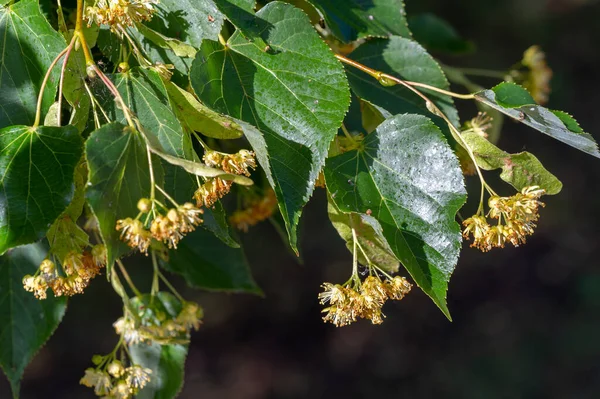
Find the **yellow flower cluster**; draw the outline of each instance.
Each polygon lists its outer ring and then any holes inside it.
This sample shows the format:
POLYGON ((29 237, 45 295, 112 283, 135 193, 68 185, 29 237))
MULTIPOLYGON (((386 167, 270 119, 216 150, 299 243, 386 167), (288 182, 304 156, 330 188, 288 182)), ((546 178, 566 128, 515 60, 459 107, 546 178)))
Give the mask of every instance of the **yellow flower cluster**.
POLYGON ((179 241, 187 234, 195 230, 195 227, 203 222, 200 216, 205 212, 201 209, 197 208, 191 203, 186 203, 183 205, 169 210, 166 215, 157 215, 152 222, 150 229, 151 234, 156 240, 164 242, 170 248, 176 248, 179 241))
POLYGON ((233 213, 230 218, 231 224, 241 231, 247 232, 250 226, 253 226, 269 218, 273 213, 277 206, 277 199, 273 190, 269 189, 266 193, 265 196, 256 201, 252 202, 248 207, 242 210, 238 210, 233 213))
POLYGON ((69 252, 62 261, 63 276, 59 271, 56 264, 49 259, 44 259, 35 275, 26 275, 23 279, 23 286, 26 291, 34 293, 35 297, 39 299, 46 299, 48 287, 52 290, 55 296, 71 296, 82 293, 92 279, 97 276, 106 265, 106 248, 102 245, 97 245, 92 248, 91 252, 85 251, 81 252, 73 251, 69 252))
POLYGON ((489 137, 488 136, 487 132, 492 126, 492 118, 485 112, 478 112, 477 116, 468 121, 464 124, 464 128, 461 132, 472 132, 477 134, 485 138, 489 137))
POLYGON ((151 20, 153 15, 156 11, 155 6, 160 2, 157 0, 97 0, 94 5, 86 8, 84 18, 88 23, 88 27, 94 23, 101 25, 108 25, 114 30, 120 27, 124 27, 133 26, 137 23, 151 20))
POLYGON ((548 101, 551 90, 550 83, 553 73, 549 66, 547 64, 545 55, 539 46, 532 46, 525 51, 521 63, 530 70, 529 71, 522 85, 529 90, 535 101, 542 105, 547 103, 548 101))
POLYGON ((185 302, 179 314, 173 318, 162 317, 162 320, 143 324, 135 321, 130 317, 120 317, 113 325, 118 335, 123 336, 124 341, 128 344, 133 344, 153 341, 162 344, 173 343, 174 341, 181 342, 183 336, 187 335, 193 329, 198 330, 200 326, 203 315, 203 310, 197 303, 191 302, 185 302))
POLYGON ((535 222, 539 219, 538 209, 545 205, 539 200, 545 191, 537 186, 524 187, 521 192, 509 197, 492 196, 488 202, 490 209, 488 217, 498 220, 498 224, 493 226, 489 224, 486 217, 481 215, 476 215, 463 221, 464 228, 463 233, 464 238, 474 237, 471 247, 476 247, 485 252, 495 248, 503 248, 507 241, 516 246, 526 243, 527 235, 532 235, 536 226, 535 222))
POLYGON ((400 300, 411 291, 412 285, 403 277, 398 276, 382 281, 378 276, 369 276, 365 280, 357 289, 350 286, 342 286, 338 284, 324 283, 322 286, 325 291, 319 294, 320 303, 323 305, 330 305, 322 311, 327 314, 322 318, 326 322, 330 322, 338 327, 345 326, 357 321, 358 318, 370 319, 373 324, 382 324, 384 316, 381 310, 384 304, 389 299, 396 300, 400 300))
POLYGON ((241 175, 250 176, 249 168, 256 169, 255 152, 243 149, 237 153, 233 154, 228 154, 215 151, 206 151, 203 157, 205 164, 210 167, 217 167, 228 173, 241 175))
MULTIPOLYGON (((154 218, 148 231, 142 222, 138 219, 127 218, 118 220, 116 224, 116 230, 121 232, 121 239, 131 247, 138 250, 142 253, 146 254, 150 246, 152 238, 165 243, 171 248, 176 248, 180 240, 188 233, 194 231, 196 226, 202 223, 201 215, 205 212, 190 203, 187 203, 168 210, 165 215, 157 214, 154 218)), ((143 199, 139 201, 138 206, 141 212, 145 213, 150 211, 151 207, 143 199)))
POLYGON ((198 207, 202 206, 211 207, 221 198, 229 193, 233 183, 232 181, 226 180, 217 177, 209 179, 195 191, 194 198, 198 207))
MULTIPOLYGON (((257 167, 254 152, 247 150, 241 150, 237 153, 233 154, 227 154, 216 151, 209 150, 203 155, 203 160, 207 166, 219 168, 227 173, 241 175, 250 176, 250 169, 254 169, 257 167)), ((211 207, 221 198, 229 193, 233 183, 231 181, 216 177, 207 180, 203 185, 198 188, 194 194, 194 198, 198 207, 204 206, 211 207)))
POLYGON ((151 378, 152 370, 135 365, 125 368, 120 361, 114 360, 106 366, 105 370, 90 368, 86 369, 84 377, 80 380, 80 384, 90 388, 94 388, 94 392, 97 396, 101 396, 105 399, 129 399, 136 395, 150 382, 151 378))

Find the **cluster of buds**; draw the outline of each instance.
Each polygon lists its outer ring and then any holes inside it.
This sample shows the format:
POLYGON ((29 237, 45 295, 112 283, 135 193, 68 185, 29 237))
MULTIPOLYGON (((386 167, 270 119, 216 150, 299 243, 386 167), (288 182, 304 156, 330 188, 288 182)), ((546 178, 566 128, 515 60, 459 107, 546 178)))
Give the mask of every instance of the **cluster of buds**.
POLYGON ((156 11, 155 5, 159 4, 158 0, 97 0, 94 5, 86 8, 84 18, 88 23, 88 27, 95 23, 98 25, 106 25, 110 26, 112 30, 116 31, 120 28, 131 26, 144 21, 150 21, 153 15, 156 11))
POLYGON ((545 191, 537 186, 524 187, 521 192, 509 197, 492 196, 488 202, 490 209, 488 217, 499 220, 497 225, 491 226, 485 216, 477 215, 467 219, 463 223, 464 227, 463 234, 465 238, 473 237, 472 247, 476 247, 485 252, 495 248, 503 248, 508 241, 516 247, 526 242, 526 237, 533 234, 539 215, 537 210, 545 205, 539 200, 545 191))
POLYGON ((123 336, 124 341, 128 344, 155 342, 162 344, 174 343, 178 342, 183 343, 187 342, 190 331, 199 329, 203 315, 203 310, 197 303, 191 302, 184 302, 181 311, 174 317, 170 317, 162 312, 157 312, 152 318, 144 317, 143 320, 137 320, 130 316, 120 317, 113 325, 118 335, 123 336))
MULTIPOLYGON (((138 219, 127 218, 118 220, 116 224, 116 230, 121 232, 121 239, 131 247, 138 250, 146 255, 153 238, 168 245, 169 248, 176 248, 180 240, 188 233, 194 231, 196 226, 202 223, 201 215, 205 212, 190 203, 186 203, 167 210, 164 215, 155 210, 155 215, 150 225, 150 229, 147 229, 145 223, 138 219)), ((143 198, 138 203, 138 208, 141 213, 147 213, 153 210, 152 203, 149 199, 143 198)))
MULTIPOLYGON (((233 155, 211 150, 207 150, 203 156, 203 160, 207 166, 218 168, 227 173, 248 176, 250 176, 250 169, 254 169, 257 167, 254 152, 247 150, 241 150, 233 155)), ((217 177, 208 179, 205 183, 198 188, 194 194, 194 198, 198 207, 204 206, 211 207, 221 198, 229 193, 233 184, 232 181, 217 177)))
POLYGON ((370 275, 359 285, 354 287, 349 285, 345 286, 323 283, 324 292, 319 294, 320 304, 329 306, 322 311, 327 314, 322 318, 326 322, 330 322, 338 327, 349 325, 359 318, 369 319, 373 324, 382 324, 384 316, 381 310, 387 299, 400 300, 411 291, 412 285, 403 277, 398 276, 382 281, 377 275, 370 275))
POLYGON ((89 368, 85 370, 85 374, 79 383, 90 388, 94 388, 94 393, 98 396, 109 399, 128 399, 132 398, 151 381, 152 370, 136 365, 125 367, 119 360, 105 361, 105 357, 95 355, 94 360, 99 364, 97 368, 89 368))
POLYGON ((233 213, 230 218, 230 223, 239 230, 247 232, 250 226, 253 226, 271 217, 277 206, 277 199, 273 190, 269 189, 264 196, 257 200, 251 202, 248 207, 242 210, 238 210, 233 213))
POLYGON ((539 46, 532 46, 524 52, 521 62, 509 72, 508 78, 521 84, 529 91, 536 102, 543 105, 547 103, 551 89, 550 83, 553 74, 552 70, 547 64, 545 55, 539 46), (523 71, 522 67, 526 68, 526 71, 523 71))
POLYGON ((58 265, 49 259, 42 261, 38 270, 34 275, 26 275, 23 279, 23 286, 26 291, 34 293, 35 297, 39 299, 46 299, 48 287, 52 290, 55 296, 71 296, 82 293, 92 279, 97 276, 106 265, 106 249, 104 245, 97 245, 92 248, 91 252, 85 251, 80 252, 74 251, 69 252, 64 258, 62 262, 62 273, 60 273, 58 265))

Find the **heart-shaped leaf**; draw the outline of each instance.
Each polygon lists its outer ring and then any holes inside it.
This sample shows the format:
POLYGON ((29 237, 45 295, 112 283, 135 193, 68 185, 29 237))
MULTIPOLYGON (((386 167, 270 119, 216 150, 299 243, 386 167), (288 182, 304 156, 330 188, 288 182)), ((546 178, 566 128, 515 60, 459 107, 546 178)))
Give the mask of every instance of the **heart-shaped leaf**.
POLYGON ((264 53, 237 32, 230 38, 226 47, 217 42, 205 41, 192 66, 191 83, 196 93, 203 102, 217 111, 247 122, 257 127, 261 134, 246 134, 276 193, 290 239, 292 247, 296 248, 296 228, 302 209, 314 190, 314 183, 324 163, 328 148, 340 125, 349 104, 349 93, 343 69, 330 50, 322 41, 311 25, 307 16, 300 10, 290 5, 272 1, 256 14, 263 22, 262 36, 272 49, 264 53))
POLYGON ((462 239, 459 226, 455 220, 456 214, 466 199, 462 173, 457 159, 441 132, 430 119, 420 115, 396 115, 387 120, 364 139, 362 148, 328 159, 325 172, 327 186, 333 200, 341 211, 370 215, 381 224, 382 232, 393 252, 424 292, 428 294, 444 313, 450 318, 446 302, 446 294, 448 282, 457 262, 462 239))
POLYGON ((82 141, 77 129, 72 126, 60 127, 47 127, 11 126, 0 130, 0 255, 11 247, 31 243, 42 238, 52 223, 67 207, 73 198, 74 188, 74 171, 81 158, 83 147, 82 141))

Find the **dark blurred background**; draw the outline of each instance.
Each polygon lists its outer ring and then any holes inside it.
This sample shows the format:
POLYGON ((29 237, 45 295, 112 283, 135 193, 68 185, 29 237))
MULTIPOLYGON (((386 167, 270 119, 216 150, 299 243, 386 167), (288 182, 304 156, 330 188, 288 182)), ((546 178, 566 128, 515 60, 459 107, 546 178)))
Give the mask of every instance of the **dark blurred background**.
MULTIPOLYGON (((317 192, 303 216, 302 241, 303 266, 292 259, 270 226, 259 226, 244 238, 252 270, 266 297, 205 293, 183 288, 186 296, 200 302, 205 310, 205 324, 194 334, 186 367, 186 382, 181 399, 354 398, 600 398, 600 193, 600 161, 534 131, 508 121, 499 146, 513 153, 527 148, 564 182, 563 193, 546 199, 538 230, 525 246, 482 254, 466 245, 451 282, 448 299, 454 321, 450 323, 424 294, 416 289, 403 301, 385 305, 386 321, 378 327, 362 322, 340 329, 322 323, 317 297, 322 281, 345 281, 351 269, 351 255, 327 219, 325 193, 317 192)), ((574 113, 584 128, 600 140, 600 3, 592 0, 501 0, 487 1, 407 0, 408 13, 432 12, 450 21, 463 36, 475 41, 478 53, 459 58, 441 57, 445 63, 456 66, 504 69, 519 61, 524 50, 534 43, 542 46, 554 71, 553 90, 549 107, 574 113)), ((93 398, 92 391, 77 384, 93 354, 109 352, 117 341, 111 324, 120 314, 120 302, 106 282, 98 279, 84 296, 73 297, 63 323, 25 372, 22 399, 93 398)), ((0 376, 0 398, 10 398, 7 382, 0 376)), ((477 178, 468 180, 470 193, 479 192, 477 178)), ((140 265, 136 270, 142 274, 148 265, 140 265)), ((463 117, 470 117, 471 108, 466 108, 463 117)))

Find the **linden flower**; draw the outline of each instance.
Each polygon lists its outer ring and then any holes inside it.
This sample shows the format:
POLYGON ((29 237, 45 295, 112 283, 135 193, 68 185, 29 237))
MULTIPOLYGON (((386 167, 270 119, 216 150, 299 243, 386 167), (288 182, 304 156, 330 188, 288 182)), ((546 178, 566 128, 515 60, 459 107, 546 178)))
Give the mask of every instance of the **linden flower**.
POLYGON ((253 226, 271 217, 277 206, 277 200, 273 190, 268 190, 265 196, 259 200, 253 202, 247 209, 235 211, 230 218, 231 224, 241 231, 247 232, 250 226, 253 226))
POLYGON ((396 276, 391 280, 386 280, 384 283, 387 295, 390 299, 395 300, 400 300, 412 290, 412 286, 405 277, 396 276))
POLYGON ((328 283, 323 284, 324 291, 318 295, 321 304, 330 304, 321 312, 326 313, 323 319, 326 322, 330 322, 338 327, 348 325, 354 322, 359 318, 369 319, 373 324, 381 324, 385 316, 381 311, 383 306, 388 299, 400 300, 411 290, 412 286, 405 278, 397 276, 393 278, 382 281, 377 275, 373 275, 366 278, 364 282, 360 284, 358 289, 348 286, 344 287, 340 285, 328 283))
POLYGON ((154 6, 158 4, 158 0, 97 0, 94 6, 87 7, 85 11, 84 19, 88 21, 88 27, 93 23, 100 25, 108 25, 114 30, 120 27, 134 26, 137 22, 150 21, 156 10, 154 6))
POLYGON ((235 154, 227 154, 214 151, 206 151, 203 157, 203 159, 207 166, 220 168, 227 173, 250 176, 250 168, 254 169, 257 167, 254 152, 244 149, 235 154))
POLYGON ((109 399, 130 399, 132 396, 132 389, 131 389, 129 384, 125 381, 122 380, 118 382, 117 383, 110 393, 109 399))
POLYGON ((467 239, 471 234, 474 240, 472 245, 485 252, 495 248, 503 248, 507 241, 516 246, 524 244, 527 236, 532 235, 536 226, 535 222, 539 219, 538 209, 545 205, 538 199, 546 192, 538 186, 525 187, 518 193, 510 197, 491 196, 488 202, 489 210, 488 214, 490 218, 499 220, 496 226, 490 226, 484 216, 476 215, 463 221, 464 228, 463 235, 467 239))
POLYGON ((545 55, 539 46, 532 46, 525 51, 521 63, 530 70, 522 85, 529 90, 533 98, 540 104, 548 103, 549 95, 551 91, 550 83, 553 73, 547 64, 545 55))
POLYGON ((492 248, 487 244, 487 237, 489 233, 490 226, 484 216, 478 216, 476 215, 463 221, 464 230, 463 231, 463 237, 468 238, 471 234, 473 237, 473 242, 470 247, 476 247, 485 252, 492 248))
POLYGON ((199 187, 194 194, 194 198, 196 201, 197 208, 204 206, 211 207, 221 198, 228 194, 233 183, 230 181, 215 177, 217 178, 208 179, 205 184, 199 187))
POLYGON ((25 290, 33 293, 36 298, 41 300, 47 298, 46 292, 48 285, 45 279, 41 276, 36 276, 36 277, 29 275, 25 275, 22 281, 25 290))
POLYGON ((110 376, 106 373, 92 368, 85 369, 85 376, 80 380, 80 384, 85 386, 89 388, 94 388, 95 394, 99 396, 104 395, 108 395, 112 388, 112 384, 110 376))
POLYGON ((196 303, 192 302, 185 302, 181 311, 177 317, 175 322, 183 326, 188 330, 192 328, 198 330, 200 326, 203 315, 203 311, 201 307, 196 303))
POLYGON ((91 254, 93 258, 93 262, 99 267, 103 267, 106 265, 107 261, 107 254, 106 247, 102 244, 97 244, 99 245, 95 245, 92 249, 91 254))
POLYGON ((151 379, 150 378, 151 370, 147 368, 143 368, 137 365, 133 365, 135 366, 129 367, 125 370, 126 376, 126 384, 135 392, 140 389, 144 388, 151 379))
POLYGON ((130 344, 135 344, 139 343, 143 341, 143 339, 135 325, 134 321, 123 317, 120 317, 113 325, 117 334, 123 336, 125 343, 130 344))
POLYGON ((466 122, 464 128, 463 132, 472 132, 477 134, 485 138, 489 137, 486 131, 492 127, 492 118, 484 112, 479 112, 476 117, 466 122))
POLYGON ((149 247, 151 242, 151 233, 145 229, 141 221, 128 218, 117 221, 116 230, 121 232, 121 239, 127 243, 132 248, 137 248, 142 253, 147 253, 149 247))
POLYGON ((155 239, 165 242, 171 248, 176 248, 179 241, 188 233, 194 231, 196 226, 204 222, 200 217, 205 212, 201 209, 197 209, 192 203, 186 203, 183 205, 169 210, 166 215, 158 215, 153 221, 150 228, 150 232, 155 239))
POLYGON ((118 378, 122 377, 125 373, 125 369, 120 361, 116 360, 113 360, 107 367, 107 372, 112 376, 116 378, 118 378))

